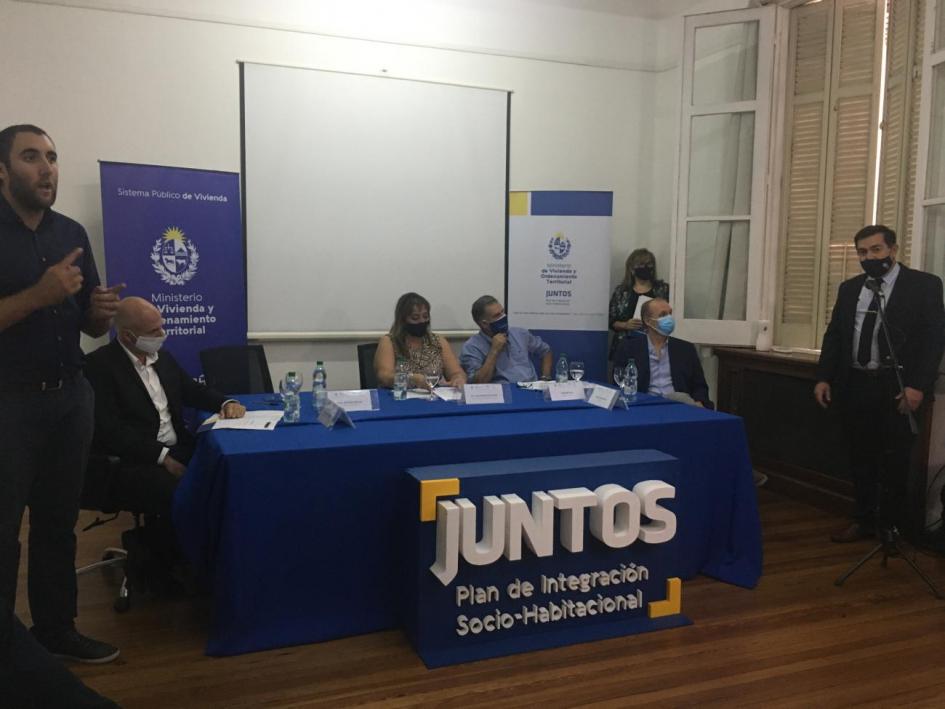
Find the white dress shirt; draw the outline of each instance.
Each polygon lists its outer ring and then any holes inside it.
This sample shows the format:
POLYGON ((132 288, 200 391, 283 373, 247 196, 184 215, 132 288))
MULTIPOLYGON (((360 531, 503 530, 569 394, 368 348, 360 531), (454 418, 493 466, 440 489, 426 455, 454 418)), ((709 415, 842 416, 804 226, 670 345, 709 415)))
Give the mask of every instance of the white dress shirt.
POLYGON ((158 354, 147 354, 143 365, 139 358, 119 342, 133 364, 135 370, 141 379, 159 416, 159 427, 157 440, 164 445, 156 463, 163 464, 171 446, 175 446, 178 440, 173 425, 167 397, 158 375, 153 366, 158 359, 158 354))
MULTIPOLYGON (((854 360, 852 364, 854 368, 863 369, 856 360, 857 356, 860 338, 866 313, 868 312, 873 299, 873 292, 866 287, 865 280, 858 298, 854 323, 853 346, 852 352, 854 360)), ((881 292, 884 297, 884 308, 887 305, 900 272, 900 266, 898 262, 882 277, 881 292)), ((870 361, 865 368, 871 370, 878 369, 881 365, 879 350, 880 321, 877 313, 875 326, 873 330, 872 337, 870 361)))

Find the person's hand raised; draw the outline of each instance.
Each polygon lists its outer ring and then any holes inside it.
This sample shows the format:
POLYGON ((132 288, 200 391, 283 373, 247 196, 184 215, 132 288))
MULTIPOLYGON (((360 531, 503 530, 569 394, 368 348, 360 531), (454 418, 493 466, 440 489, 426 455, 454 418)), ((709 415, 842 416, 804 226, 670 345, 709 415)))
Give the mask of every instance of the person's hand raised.
POLYGON ((78 292, 81 288, 83 283, 82 271, 75 263, 83 253, 83 248, 75 248, 67 256, 57 263, 49 267, 34 287, 37 299, 41 307, 56 305, 78 292))

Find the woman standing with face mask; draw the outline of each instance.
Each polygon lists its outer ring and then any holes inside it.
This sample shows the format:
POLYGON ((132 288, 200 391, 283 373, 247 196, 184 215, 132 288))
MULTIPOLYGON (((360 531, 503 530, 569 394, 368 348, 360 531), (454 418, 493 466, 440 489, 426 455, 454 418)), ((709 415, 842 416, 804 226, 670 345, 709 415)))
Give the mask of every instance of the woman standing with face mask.
POLYGON ((401 296, 395 307, 394 322, 389 333, 380 338, 374 361, 375 372, 379 386, 389 388, 393 386, 397 359, 406 360, 410 374, 409 387, 430 388, 424 374, 432 369, 438 370, 449 386, 459 387, 466 383, 466 377, 446 339, 430 330, 430 303, 419 294, 410 292, 401 296))
POLYGON ((656 264, 654 255, 648 249, 635 249, 627 258, 624 278, 614 291, 610 301, 609 312, 609 326, 613 333, 608 359, 612 362, 616 351, 624 337, 629 333, 641 331, 642 321, 634 316, 640 296, 669 300, 669 285, 656 277, 656 264))

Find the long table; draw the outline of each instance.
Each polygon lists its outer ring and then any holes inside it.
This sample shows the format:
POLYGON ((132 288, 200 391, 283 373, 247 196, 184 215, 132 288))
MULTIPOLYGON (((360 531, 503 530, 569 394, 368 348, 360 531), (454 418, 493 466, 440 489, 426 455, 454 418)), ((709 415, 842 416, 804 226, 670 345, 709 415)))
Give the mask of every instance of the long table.
MULTIPOLYGON (((352 413, 356 427, 327 429, 315 423, 309 396, 303 398, 301 424, 279 426, 273 431, 210 431, 200 435, 196 452, 175 496, 174 520, 182 548, 212 588, 213 610, 206 652, 211 655, 228 655, 324 640, 397 627, 403 574, 401 534, 405 470, 410 467, 642 448, 654 448, 679 458, 682 470, 676 498, 683 579, 702 573, 743 587, 753 587, 760 578, 762 557, 760 523, 743 426, 739 418, 644 395, 627 410, 606 411, 581 402, 548 402, 537 392, 512 389, 505 405, 470 406, 454 402, 414 400, 394 401, 388 391, 380 391, 380 411, 352 413)), ((239 397, 251 410, 274 406, 272 397, 239 397)))

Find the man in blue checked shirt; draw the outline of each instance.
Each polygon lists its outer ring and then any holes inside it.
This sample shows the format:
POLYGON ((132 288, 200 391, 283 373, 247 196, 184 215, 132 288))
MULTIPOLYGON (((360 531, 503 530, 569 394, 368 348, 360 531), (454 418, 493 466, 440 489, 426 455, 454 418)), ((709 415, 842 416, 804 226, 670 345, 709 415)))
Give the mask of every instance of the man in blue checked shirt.
POLYGON ((460 361, 470 383, 509 382, 513 383, 536 380, 538 378, 531 356, 541 356, 541 378, 547 380, 551 377, 553 358, 550 346, 525 328, 509 327, 508 318, 503 306, 497 299, 489 295, 483 295, 474 302, 471 311, 473 320, 481 330, 463 344, 460 361))

